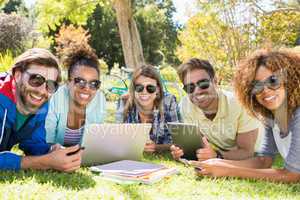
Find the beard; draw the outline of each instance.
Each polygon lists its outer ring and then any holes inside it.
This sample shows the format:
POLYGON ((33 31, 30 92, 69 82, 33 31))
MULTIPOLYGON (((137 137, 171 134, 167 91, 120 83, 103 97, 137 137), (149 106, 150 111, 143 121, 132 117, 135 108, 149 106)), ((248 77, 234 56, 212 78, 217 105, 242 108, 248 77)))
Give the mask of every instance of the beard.
POLYGON ((16 89, 17 97, 17 104, 25 111, 33 114, 34 113, 46 102, 48 98, 46 95, 42 95, 38 90, 31 87, 25 83, 24 82, 20 82, 16 84, 17 91, 16 89), (34 102, 32 96, 31 98, 31 94, 37 95, 42 97, 41 101, 37 102, 34 102))

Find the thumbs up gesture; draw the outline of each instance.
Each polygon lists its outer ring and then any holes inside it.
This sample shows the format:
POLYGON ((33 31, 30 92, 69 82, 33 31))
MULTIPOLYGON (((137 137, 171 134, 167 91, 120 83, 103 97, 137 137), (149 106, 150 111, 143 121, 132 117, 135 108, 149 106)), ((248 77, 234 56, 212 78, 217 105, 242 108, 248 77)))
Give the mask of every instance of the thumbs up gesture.
POLYGON ((216 152, 214 150, 211 145, 208 141, 206 137, 202 137, 203 144, 204 144, 203 148, 201 148, 196 151, 196 155, 199 161, 204 161, 212 158, 216 158, 217 156, 216 152))

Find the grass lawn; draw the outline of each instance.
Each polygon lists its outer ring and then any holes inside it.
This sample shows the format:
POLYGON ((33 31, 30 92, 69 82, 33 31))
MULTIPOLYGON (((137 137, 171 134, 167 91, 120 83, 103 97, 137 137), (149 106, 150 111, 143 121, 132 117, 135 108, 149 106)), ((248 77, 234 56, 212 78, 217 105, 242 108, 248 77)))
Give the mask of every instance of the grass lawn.
MULTIPOLYGON (((271 183, 260 181, 232 179, 233 178, 225 179, 200 178, 195 176, 193 168, 187 168, 171 159, 169 154, 163 155, 145 155, 143 160, 155 163, 162 163, 168 166, 175 166, 180 170, 180 174, 172 176, 152 185, 143 185, 139 184, 129 185, 120 185, 103 179, 96 174, 91 173, 87 168, 83 168, 75 173, 69 174, 50 171, 43 172, 41 171, 0 172, 0 199, 48 199, 128 199, 215 199, 281 199, 300 199, 300 184, 289 185, 285 184, 271 183)), ((275 164, 276 168, 282 165, 280 158, 275 164)))

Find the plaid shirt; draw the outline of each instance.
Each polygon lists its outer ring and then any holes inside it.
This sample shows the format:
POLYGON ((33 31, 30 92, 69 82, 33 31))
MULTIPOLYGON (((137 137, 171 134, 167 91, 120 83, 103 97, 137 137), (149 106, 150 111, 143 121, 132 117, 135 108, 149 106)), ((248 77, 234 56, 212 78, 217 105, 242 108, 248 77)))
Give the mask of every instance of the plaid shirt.
MULTIPOLYGON (((177 104, 175 96, 165 93, 163 100, 163 119, 161 119, 161 115, 158 109, 154 110, 153 113, 153 117, 152 128, 150 132, 150 139, 156 143, 157 144, 168 144, 172 143, 171 133, 170 132, 167 125, 167 122, 177 122, 181 121, 181 118, 179 112, 178 104, 177 104)), ((116 121, 120 123, 141 123, 140 117, 139 116, 138 109, 135 107, 131 109, 129 113, 126 121, 124 121, 123 113, 124 111, 124 105, 125 105, 123 101, 120 101, 117 111, 116 116, 116 121)))

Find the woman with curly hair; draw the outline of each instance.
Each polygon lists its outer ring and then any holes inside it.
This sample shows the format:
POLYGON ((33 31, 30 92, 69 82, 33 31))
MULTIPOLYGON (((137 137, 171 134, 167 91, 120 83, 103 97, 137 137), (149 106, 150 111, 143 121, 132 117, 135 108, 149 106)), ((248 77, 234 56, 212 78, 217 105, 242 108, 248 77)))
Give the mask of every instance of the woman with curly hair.
POLYGON ((265 132, 261 147, 256 157, 247 160, 237 161, 214 159, 208 160, 204 162, 197 163, 197 171, 198 175, 205 175, 219 177, 227 176, 232 177, 250 178, 281 182, 298 182, 300 179, 300 87, 300 54, 289 50, 260 50, 255 53, 241 62, 238 68, 234 79, 236 92, 240 101, 250 114, 264 122, 265 126, 265 132), (285 163, 283 169, 271 169, 276 153, 280 153, 285 163))
POLYGON ((101 123, 104 121, 105 113, 105 105, 106 101, 104 95, 98 90, 100 86, 100 80, 99 61, 93 50, 89 46, 81 44, 72 44, 65 50, 65 54, 63 58, 63 65, 67 70, 67 74, 68 80, 66 84, 62 85, 49 101, 49 109, 45 124, 47 133, 46 138, 48 143, 58 143, 57 148, 60 145, 67 146, 71 146, 82 143, 81 141, 85 126, 92 123, 101 123))

